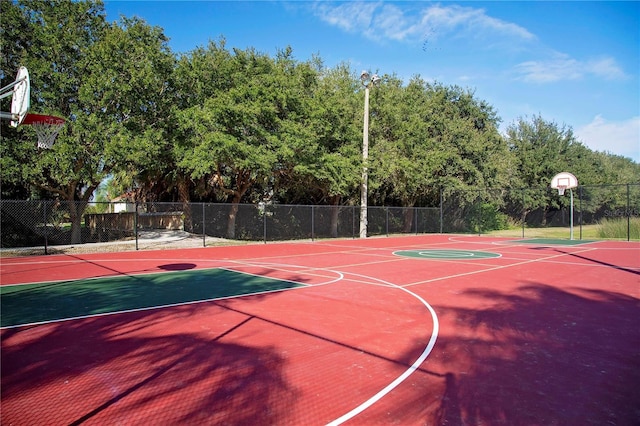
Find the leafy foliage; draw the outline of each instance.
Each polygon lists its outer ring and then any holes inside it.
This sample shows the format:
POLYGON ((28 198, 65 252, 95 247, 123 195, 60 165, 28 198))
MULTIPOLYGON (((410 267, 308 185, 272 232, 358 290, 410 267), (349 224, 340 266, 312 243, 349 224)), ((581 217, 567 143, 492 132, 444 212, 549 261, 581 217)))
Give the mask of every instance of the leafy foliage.
MULTIPOLYGON (((640 181, 640 166, 628 159, 590 150, 574 137, 571 127, 537 117, 512 123, 503 137, 498 131, 499 118, 491 105, 476 97, 471 90, 414 77, 406 84, 394 75, 384 75, 381 84, 370 90, 370 162, 362 164, 363 86, 347 62, 328 69, 317 56, 303 62, 296 60, 290 47, 279 51, 273 57, 253 49, 228 49, 224 37, 177 57, 170 50, 162 30, 134 17, 108 24, 102 1, 27 0, 1 2, 3 21, 0 40, 3 85, 14 78, 13 71, 23 64, 31 71, 33 111, 63 116, 68 122, 51 151, 37 150, 32 128, 12 129, 3 121, 0 160, 3 198, 53 198, 81 202, 79 211, 71 212, 75 232, 84 208, 102 181, 111 180, 111 187, 138 194, 137 198, 185 202, 192 200, 239 203, 358 204, 362 166, 369 168, 369 199, 373 204, 399 206, 437 206, 442 190, 446 197, 457 191, 456 202, 470 211, 480 209, 493 223, 476 223, 478 227, 503 226, 502 212, 520 212, 523 222, 531 210, 566 207, 567 200, 547 191, 550 177, 561 171, 572 171, 583 185, 602 185, 640 181), (520 189, 504 201, 501 193, 477 188, 520 189)), ((620 196, 596 192, 590 195, 593 205, 618 205, 620 196)), ((229 210, 229 233, 233 232, 237 206, 229 210)), ((405 228, 413 218, 405 217, 405 228)))
POLYGON ((64 117, 68 123, 51 150, 36 150, 32 131, 25 126, 24 132, 31 134, 30 138, 17 138, 10 144, 3 144, 3 158, 8 156, 8 169, 3 168, 3 181, 25 182, 67 201, 81 201, 78 210, 70 211, 75 241, 79 238, 81 214, 101 181, 114 171, 136 165, 143 168, 150 158, 155 158, 159 148, 153 142, 162 138, 162 96, 173 60, 161 30, 153 28, 138 20, 123 19, 120 23, 109 24, 105 22, 102 3, 66 1, 61 2, 29 1, 20 4, 20 9, 33 39, 26 43, 32 49, 16 53, 32 73, 32 110, 49 113, 64 117))

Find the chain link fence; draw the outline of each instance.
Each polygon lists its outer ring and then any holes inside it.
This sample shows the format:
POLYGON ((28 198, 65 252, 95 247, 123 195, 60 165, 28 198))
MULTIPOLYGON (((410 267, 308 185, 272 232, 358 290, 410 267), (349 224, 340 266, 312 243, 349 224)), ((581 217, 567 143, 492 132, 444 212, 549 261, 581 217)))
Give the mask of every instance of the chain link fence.
MULTIPOLYGON (((266 204, 174 203, 147 202, 133 203, 92 203, 53 201, 0 200, 1 246, 3 253, 15 249, 36 253, 58 252, 63 247, 97 244, 96 250, 152 249, 179 242, 186 246, 202 246, 234 242, 266 242, 292 240, 359 237, 359 206, 294 205, 266 204)), ((640 215, 640 184, 579 187, 560 196, 550 188, 511 190, 482 189, 472 191, 440 192, 440 204, 433 207, 368 207, 368 236, 381 236, 394 234, 465 233, 483 234, 500 229, 513 229, 524 237, 535 228, 568 227, 573 219, 577 237, 582 239, 582 227, 586 225, 612 223, 621 228, 617 238, 638 239, 640 215)))

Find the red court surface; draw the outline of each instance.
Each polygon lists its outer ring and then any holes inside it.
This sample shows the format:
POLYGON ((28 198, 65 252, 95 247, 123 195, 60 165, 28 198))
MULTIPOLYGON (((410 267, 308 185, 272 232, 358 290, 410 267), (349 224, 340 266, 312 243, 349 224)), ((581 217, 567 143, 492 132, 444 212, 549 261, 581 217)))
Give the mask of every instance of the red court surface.
POLYGON ((474 236, 426 235, 416 236, 119 253, 3 258, 0 262, 1 285, 9 285, 218 267, 304 283, 305 287, 274 292, 1 329, 1 424, 6 425, 118 424, 349 425, 638 425, 640 419, 640 243, 598 242, 572 246, 520 244, 513 240, 474 236), (469 253, 488 252, 500 257, 441 259, 397 256, 398 250, 463 250, 469 253))

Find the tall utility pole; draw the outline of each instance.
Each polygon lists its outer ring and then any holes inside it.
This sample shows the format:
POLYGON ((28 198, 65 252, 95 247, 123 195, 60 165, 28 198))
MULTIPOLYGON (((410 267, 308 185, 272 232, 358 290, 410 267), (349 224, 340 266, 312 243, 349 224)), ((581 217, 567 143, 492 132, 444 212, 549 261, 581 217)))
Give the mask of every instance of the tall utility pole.
POLYGON ((377 74, 370 75, 369 71, 362 71, 360 78, 365 88, 364 109, 363 142, 362 154, 363 158, 361 189, 361 200, 360 223, 360 238, 367 238, 367 213, 368 183, 368 154, 369 118, 369 91, 370 87, 378 83, 381 79, 377 74))

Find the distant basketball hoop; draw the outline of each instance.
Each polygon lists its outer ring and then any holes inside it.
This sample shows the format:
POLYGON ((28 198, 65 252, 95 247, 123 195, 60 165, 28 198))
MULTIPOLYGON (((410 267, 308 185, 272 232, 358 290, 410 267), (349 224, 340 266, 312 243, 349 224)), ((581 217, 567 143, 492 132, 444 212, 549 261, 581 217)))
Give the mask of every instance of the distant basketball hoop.
POLYGON ((554 176, 551 181, 550 188, 557 189, 560 196, 564 195, 566 189, 572 189, 578 187, 578 181, 576 177, 572 174, 567 172, 562 172, 554 176))
POLYGON ((578 181, 576 177, 572 174, 567 172, 561 172, 554 176, 551 181, 550 187, 558 190, 558 194, 562 197, 568 188, 570 192, 570 239, 573 240, 574 238, 573 227, 573 209, 574 211, 573 193, 572 189, 578 187, 578 181))
POLYGON ((44 115, 28 113, 21 124, 26 125, 30 125, 35 131, 38 138, 38 148, 51 149, 59 133, 64 126, 65 120, 59 117, 48 115, 44 115))

